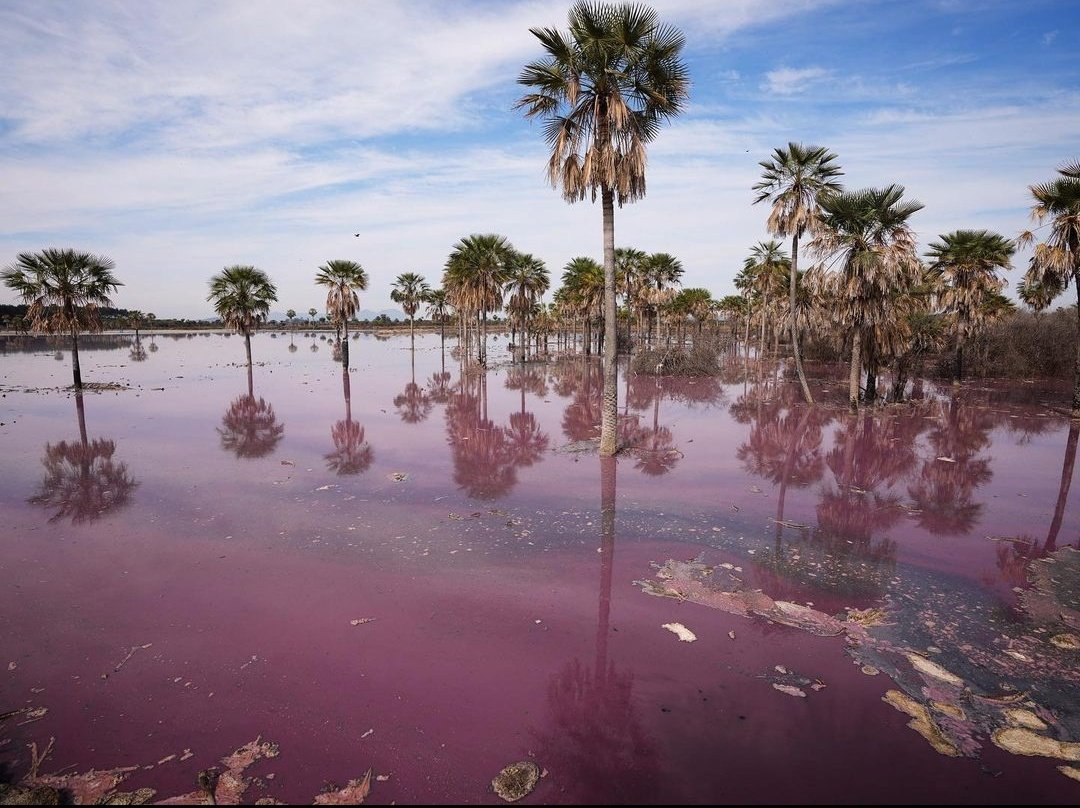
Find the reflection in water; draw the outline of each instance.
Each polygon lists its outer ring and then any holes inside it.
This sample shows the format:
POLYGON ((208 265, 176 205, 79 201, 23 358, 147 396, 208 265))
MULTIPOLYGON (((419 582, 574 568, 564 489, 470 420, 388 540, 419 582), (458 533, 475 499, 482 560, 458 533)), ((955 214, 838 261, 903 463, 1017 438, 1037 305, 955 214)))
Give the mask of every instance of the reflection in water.
POLYGON ((237 458, 260 458, 272 453, 284 435, 284 426, 278 423, 272 406, 261 397, 256 400, 253 391, 252 367, 247 368, 248 392, 237 397, 226 411, 222 419, 222 426, 217 429, 221 442, 222 448, 235 454, 237 458))
POLYGON ((139 362, 145 361, 148 357, 147 351, 143 346, 140 337, 136 334, 135 340, 130 349, 129 353, 129 357, 132 361, 139 362))
MULTIPOLYGON (((996 549, 998 565, 1006 581, 1014 586, 1025 586, 1029 583, 1027 577, 1027 570, 1031 561, 1055 552, 1069 494, 1080 436, 1080 421, 1073 419, 1069 423, 1069 430, 1062 467, 1058 493, 1053 516, 1045 540, 1041 544, 1029 536, 1024 535, 999 543, 996 549)), ((1080 536, 1074 544, 1080 550, 1080 536)))
POLYGON ((521 387, 520 410, 509 415, 507 426, 498 426, 488 415, 488 370, 471 367, 462 371, 455 392, 450 396, 445 413, 448 442, 451 446, 455 483, 471 497, 488 500, 505 496, 517 484, 517 469, 535 464, 548 448, 549 438, 541 429, 535 415, 525 409, 525 388, 521 387))
POLYGON ((923 463, 920 477, 909 487, 908 492, 920 513, 918 519, 920 525, 935 535, 957 535, 969 533, 978 521, 984 504, 971 501, 975 489, 990 482, 993 476, 990 457, 978 454, 991 445, 990 432, 995 422, 993 414, 985 409, 962 403, 959 396, 953 393, 945 418, 930 431, 928 439, 933 452, 923 463))
POLYGON ((393 402, 399 413, 401 420, 406 423, 415 424, 426 420, 433 408, 433 403, 427 392, 415 383, 415 350, 411 350, 411 379, 402 393, 395 396, 393 402))
POLYGON ((349 475, 362 473, 369 469, 374 460, 373 449, 365 439, 365 431, 363 426, 351 419, 351 387, 348 367, 342 366, 342 380, 345 405, 345 419, 337 421, 330 430, 335 450, 324 456, 328 469, 340 475, 349 475))
POLYGON ((129 476, 125 463, 114 461, 115 441, 106 439, 88 440, 86 427, 83 394, 76 393, 76 404, 80 436, 78 443, 64 441, 46 444, 42 460, 46 473, 39 491, 27 501, 56 511, 48 521, 54 522, 67 517, 74 523, 93 521, 127 504, 137 483, 129 476))
POLYGON ((608 657, 608 644, 616 532, 616 457, 601 457, 601 541, 598 622, 595 638, 595 658, 591 667, 578 658, 571 659, 550 679, 547 692, 548 726, 535 732, 541 749, 540 758, 574 788, 573 799, 576 803, 623 804, 645 804, 653 802, 660 791, 658 773, 660 766, 658 750, 644 729, 633 699, 634 678, 632 672, 619 670, 608 657))

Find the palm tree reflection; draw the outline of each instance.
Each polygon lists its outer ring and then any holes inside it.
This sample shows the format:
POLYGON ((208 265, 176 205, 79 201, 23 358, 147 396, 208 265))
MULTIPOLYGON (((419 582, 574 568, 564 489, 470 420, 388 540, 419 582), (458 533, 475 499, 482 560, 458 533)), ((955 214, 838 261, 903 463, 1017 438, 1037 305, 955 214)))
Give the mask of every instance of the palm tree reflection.
POLYGON ((928 439, 933 452, 924 462, 920 476, 907 490, 920 512, 918 520, 921 526, 934 535, 959 535, 968 533, 976 526, 984 504, 972 501, 974 490, 992 480, 991 458, 979 454, 991 444, 989 433, 995 424, 995 416, 982 407, 966 406, 955 393, 951 398, 946 415, 929 434, 928 439))
POLYGON ((351 388, 348 367, 342 366, 342 378, 346 415, 345 419, 337 421, 330 430, 335 450, 324 456, 328 469, 340 475, 349 475, 362 473, 369 469, 374 460, 373 449, 365 439, 365 431, 363 426, 351 419, 351 388))
MULTIPOLYGON (((1064 517, 1065 509, 1070 490, 1080 435, 1080 421, 1070 420, 1059 485, 1059 489, 1054 511, 1045 541, 1041 545, 1032 537, 1025 535, 1019 536, 1008 542, 999 543, 997 547, 997 562, 1005 580, 1013 586, 1024 586, 1028 584, 1027 571, 1029 563, 1033 560, 1049 555, 1057 550, 1057 543, 1064 517)), ((1075 546, 1080 550, 1080 539, 1076 540, 1075 546)))
POLYGON ((46 444, 42 461, 46 472, 39 489, 28 501, 56 511, 48 520, 52 523, 67 517, 74 523, 93 521, 127 504, 137 484, 129 475, 125 464, 114 460, 116 446, 113 440, 99 438, 89 441, 87 434, 83 396, 80 391, 75 395, 80 436, 78 442, 63 441, 46 444))
POLYGON ((446 407, 447 440, 451 446, 455 483, 476 499, 492 500, 505 496, 517 484, 517 469, 535 464, 550 445, 548 435, 542 431, 534 414, 525 409, 525 388, 521 386, 521 403, 519 411, 509 414, 508 426, 499 426, 488 415, 487 370, 471 368, 461 374, 460 380, 446 407))
POLYGON ((278 423, 272 406, 261 397, 256 399, 253 393, 253 381, 252 370, 249 364, 247 375, 248 381, 248 391, 235 399, 226 411, 222 419, 222 425, 217 430, 220 437, 222 448, 235 454, 237 458, 260 458, 272 453, 284 435, 284 426, 278 423))
POLYGON ((433 402, 427 392, 415 383, 415 353, 412 351, 411 368, 411 380, 406 386, 403 392, 395 397, 393 402, 399 413, 401 420, 406 423, 415 424, 426 420, 433 408, 433 402))
POLYGON ((594 803, 617 804, 625 802, 642 804, 652 802, 658 791, 659 752, 643 727, 634 702, 634 678, 631 672, 618 669, 608 654, 612 585, 616 537, 615 504, 617 460, 613 457, 601 457, 601 539, 598 622, 595 640, 595 658, 591 667, 578 658, 571 659, 550 679, 547 692, 549 725, 536 733, 542 751, 539 756, 567 782, 575 784, 574 800, 580 804, 594 803))

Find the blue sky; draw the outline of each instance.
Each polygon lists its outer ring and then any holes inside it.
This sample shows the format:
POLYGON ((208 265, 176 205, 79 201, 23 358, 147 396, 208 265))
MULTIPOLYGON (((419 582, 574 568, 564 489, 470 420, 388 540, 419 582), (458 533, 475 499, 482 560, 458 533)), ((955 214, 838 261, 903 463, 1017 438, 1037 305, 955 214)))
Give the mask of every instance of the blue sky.
MULTIPOLYGON (((0 265, 11 264, 18 252, 67 245, 109 255, 123 283, 115 303, 164 316, 207 317, 206 280, 225 265, 248 262, 266 270, 279 287, 280 309, 323 308, 313 274, 329 258, 362 262, 371 279, 362 307, 388 308, 390 284, 398 273, 415 270, 437 285, 446 256, 461 236, 495 231, 546 262, 555 280, 572 257, 602 255, 599 205, 566 203, 545 181, 542 131, 513 110, 520 67, 541 54, 529 27, 565 27, 567 3, 542 1, 457 3, 404 1, 208 2, 143 0, 79 2, 1 0, 0 5, 0 265)), ((849 188, 898 182, 927 207, 911 219, 923 246, 957 228, 989 228, 1011 237, 1029 225, 1027 185, 1049 179, 1063 162, 1080 158, 1080 4, 1065 0, 843 0, 665 0, 653 4, 663 19, 685 31, 692 90, 686 111, 649 148, 648 196, 616 213, 616 244, 675 254, 685 266, 684 284, 727 295, 748 248, 764 237, 765 208, 752 205, 751 187, 771 149, 793 140, 827 146, 838 153, 849 188)), ((1009 279, 1014 286, 1027 261, 1022 253, 1009 279)), ((15 302, 2 288, 0 302, 15 302)))

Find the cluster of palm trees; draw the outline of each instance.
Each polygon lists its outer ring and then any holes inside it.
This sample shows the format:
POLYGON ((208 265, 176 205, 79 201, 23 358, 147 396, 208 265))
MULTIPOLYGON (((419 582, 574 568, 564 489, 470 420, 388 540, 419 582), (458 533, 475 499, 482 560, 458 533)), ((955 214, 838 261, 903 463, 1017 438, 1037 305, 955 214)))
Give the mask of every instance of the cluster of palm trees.
MULTIPOLYGON (((989 323, 1016 308, 1002 293, 1007 283, 999 273, 1010 268, 1018 242, 1036 240, 1031 232, 1014 241, 989 230, 962 229, 941 235, 921 257, 909 219, 924 206, 904 197, 903 185, 845 191, 836 178, 842 174, 835 155, 825 148, 791 143, 762 162, 762 180, 754 186, 757 202, 772 202, 767 228, 774 235, 792 237, 790 258, 777 240, 763 241, 753 248, 735 282, 745 298, 741 307, 747 341, 752 320, 759 326, 758 351, 764 350, 767 327, 773 326, 774 349, 782 331, 788 334, 805 401, 814 402, 802 367, 800 340, 808 335, 835 343, 850 357, 848 395, 851 406, 876 402, 879 370, 891 365, 895 379, 890 398, 901 398, 914 356, 952 346, 955 382, 962 380, 964 344, 989 323), (806 235, 813 263, 804 273, 798 270, 799 240, 806 235)), ((1050 237, 1036 247, 1029 269, 1018 288, 1022 301, 1036 308, 1046 307, 1080 272, 1080 163, 1061 168, 1060 179, 1031 189, 1036 201, 1032 216, 1040 223, 1049 218, 1050 237)), ((1080 370, 1074 388, 1073 410, 1080 413, 1080 370)))
MULTIPOLYGON (((541 120, 550 152, 546 175, 568 202, 601 200, 603 261, 575 257, 566 266, 551 307, 541 305, 551 279, 542 261, 515 249, 506 237, 494 233, 468 235, 453 247, 444 267, 442 289, 432 290, 416 272, 397 276, 392 296, 410 316, 410 335, 421 304, 441 326, 455 313, 465 354, 485 364, 489 317, 505 308, 521 359, 528 345, 570 322, 580 322, 585 351, 602 350, 605 383, 600 454, 616 452, 617 293, 623 296, 628 340, 635 323, 650 344, 672 325, 680 337, 690 321, 700 326, 718 314, 743 321, 745 341, 756 324, 759 353, 764 351, 770 327, 774 351, 786 333, 805 401, 814 401, 802 364, 801 341, 808 337, 833 342, 850 360, 848 390, 851 406, 876 402, 879 371, 893 369, 892 396, 902 396, 906 379, 922 354, 952 344, 956 379, 963 375, 963 344, 1014 305, 1000 293, 1005 285, 998 272, 1008 269, 1017 244, 1036 244, 1029 268, 1017 290, 1023 302, 1044 309, 1073 282, 1080 301, 1080 162, 1065 165, 1053 181, 1031 187, 1037 227, 1014 241, 987 230, 966 229, 944 234, 920 257, 910 220, 923 206, 905 197, 902 185, 850 190, 841 187, 838 157, 824 147, 791 143, 764 160, 754 202, 771 204, 766 230, 778 239, 792 239, 788 253, 778 240, 763 241, 752 250, 735 282, 742 294, 714 302, 705 289, 676 290, 683 270, 671 254, 615 247, 614 208, 645 197, 646 149, 666 122, 680 113, 690 90, 681 32, 664 24, 648 6, 581 1, 570 7, 567 30, 531 28, 545 55, 524 67, 517 81, 527 89, 516 105, 530 118, 541 120), (800 269, 802 240, 812 265, 800 269)), ((78 332, 100 329, 99 311, 119 285, 108 259, 70 250, 49 250, 23 255, 2 276, 28 306, 32 328, 71 335, 75 386, 80 387, 78 332)), ((266 317, 277 290, 261 269, 232 265, 211 279, 210 299, 222 320, 244 335, 250 363, 250 335, 266 317)), ((315 282, 327 288, 327 315, 346 334, 368 276, 358 263, 339 259, 320 267, 315 282)), ((1080 340, 1071 409, 1080 414, 1080 340)), ((347 339, 340 352, 348 364, 347 339)))

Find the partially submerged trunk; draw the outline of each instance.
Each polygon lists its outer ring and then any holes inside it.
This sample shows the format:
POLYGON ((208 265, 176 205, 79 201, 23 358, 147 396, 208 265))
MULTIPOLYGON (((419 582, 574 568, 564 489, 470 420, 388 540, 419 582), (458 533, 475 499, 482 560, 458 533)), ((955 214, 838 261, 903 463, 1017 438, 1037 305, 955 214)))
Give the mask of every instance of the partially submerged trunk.
POLYGON ((73 385, 76 390, 82 390, 82 383, 78 339, 78 332, 73 328, 71 333, 72 349, 73 385))
POLYGON ((852 336, 851 361, 849 375, 849 404, 853 409, 857 408, 859 404, 861 369, 861 332, 859 328, 855 326, 852 336))
POLYGON ((613 456, 617 450, 617 355, 615 279, 614 214, 614 195, 612 189, 604 189, 602 193, 603 223, 604 273, 605 278, 604 297, 603 393, 600 450, 601 457, 613 456))

